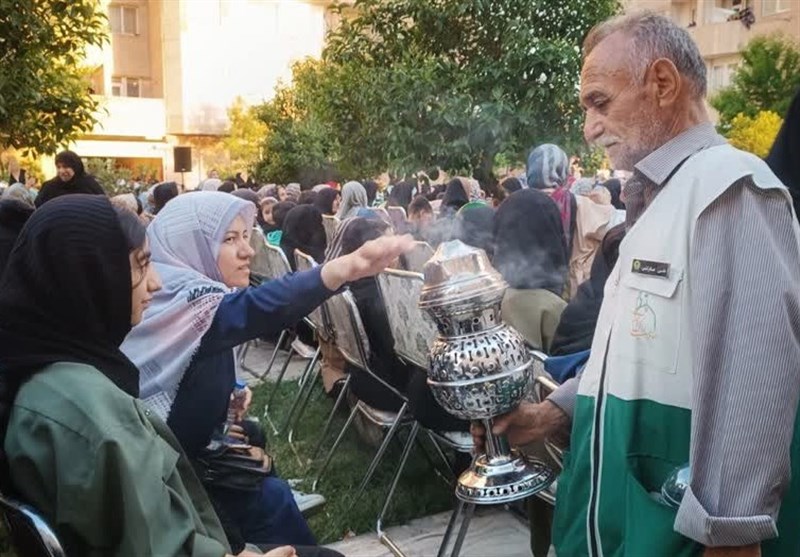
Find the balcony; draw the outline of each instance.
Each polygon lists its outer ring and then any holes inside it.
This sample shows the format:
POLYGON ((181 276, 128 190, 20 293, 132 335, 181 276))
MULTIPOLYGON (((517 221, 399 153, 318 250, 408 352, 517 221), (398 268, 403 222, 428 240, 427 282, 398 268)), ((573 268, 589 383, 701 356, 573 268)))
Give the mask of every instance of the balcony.
POLYGON ((166 112, 164 100, 159 98, 144 98, 95 96, 100 102, 101 112, 98 123, 89 136, 98 136, 155 140, 162 140, 166 134, 166 112))
POLYGON ((710 58, 736 54, 741 51, 750 40, 756 36, 765 35, 780 32, 789 34, 796 34, 796 30, 792 33, 792 28, 797 22, 789 18, 761 18, 757 16, 755 24, 748 30, 739 20, 702 24, 688 29, 698 46, 700 51, 705 58, 710 58))

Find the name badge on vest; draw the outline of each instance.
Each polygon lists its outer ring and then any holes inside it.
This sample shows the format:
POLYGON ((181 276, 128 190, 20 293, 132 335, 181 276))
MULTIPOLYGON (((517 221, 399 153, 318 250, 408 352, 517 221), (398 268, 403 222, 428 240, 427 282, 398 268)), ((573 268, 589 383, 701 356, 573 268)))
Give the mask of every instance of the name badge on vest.
POLYGON ((670 263, 651 261, 640 259, 633 259, 632 266, 632 273, 648 276, 667 278, 669 277, 670 263))

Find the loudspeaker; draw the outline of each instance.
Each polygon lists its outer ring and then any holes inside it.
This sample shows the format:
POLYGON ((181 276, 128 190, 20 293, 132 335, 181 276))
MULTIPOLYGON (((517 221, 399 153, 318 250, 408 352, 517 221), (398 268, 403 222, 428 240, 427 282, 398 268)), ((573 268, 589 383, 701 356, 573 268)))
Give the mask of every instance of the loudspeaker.
POLYGON ((174 172, 192 172, 192 160, 191 147, 179 146, 173 147, 173 152, 174 172))

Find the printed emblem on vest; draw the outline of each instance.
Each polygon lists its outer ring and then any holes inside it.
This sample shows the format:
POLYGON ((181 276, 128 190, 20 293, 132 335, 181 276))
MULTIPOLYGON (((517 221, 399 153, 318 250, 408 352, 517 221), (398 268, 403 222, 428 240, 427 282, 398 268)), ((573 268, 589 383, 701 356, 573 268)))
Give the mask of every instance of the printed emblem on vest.
POLYGON ((636 304, 632 313, 631 330, 630 335, 637 338, 643 338, 651 340, 657 338, 657 320, 655 312, 649 304, 649 294, 644 292, 640 292, 637 297, 636 304))

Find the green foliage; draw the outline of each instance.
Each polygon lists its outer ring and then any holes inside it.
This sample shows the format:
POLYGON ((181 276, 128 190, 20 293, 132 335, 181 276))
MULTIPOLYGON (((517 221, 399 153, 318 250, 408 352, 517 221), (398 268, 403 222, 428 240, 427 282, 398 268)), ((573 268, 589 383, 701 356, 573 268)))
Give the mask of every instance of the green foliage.
POLYGON ((233 173, 245 170, 250 171, 259 160, 261 152, 261 143, 266 133, 266 126, 258 117, 257 108, 249 107, 241 98, 237 98, 234 103, 227 111, 230 124, 229 132, 222 142, 230 157, 230 166, 237 170, 233 173))
POLYGON ((790 39, 780 36, 755 37, 742 52, 742 60, 733 77, 731 86, 720 91, 710 102, 720 115, 720 129, 724 132, 730 131, 733 119, 741 113, 752 118, 762 111, 770 111, 782 116, 785 115, 795 94, 800 87, 800 47, 790 39))
POLYGON ((265 145, 266 169, 272 157, 295 164, 309 161, 314 169, 327 161, 348 177, 371 175, 384 170, 400 175, 437 165, 447 172, 488 176, 498 154, 502 160, 521 162, 533 144, 555 141, 570 150, 580 144, 582 116, 578 101, 581 40, 593 25, 613 14, 618 8, 616 0, 357 0, 338 29, 331 33, 321 62, 309 62, 295 67, 292 86, 283 88, 273 101, 262 107, 262 117, 270 129, 265 145), (276 110, 283 116, 278 127, 273 117, 276 110), (286 140, 281 144, 275 139, 282 134, 286 140), (309 146, 306 156, 297 152, 309 146))
POLYGON ((94 176, 109 196, 127 192, 129 191, 128 183, 133 179, 133 172, 127 168, 116 164, 114 159, 106 158, 86 157, 84 161, 86 172, 94 176))
POLYGON ((59 147, 92 128, 96 120, 97 102, 88 93, 87 69, 80 67, 88 46, 102 46, 106 38, 106 19, 97 0, 0 0, 0 21, 5 29, 0 43, 0 147, 23 147, 39 153, 54 153, 59 147))

